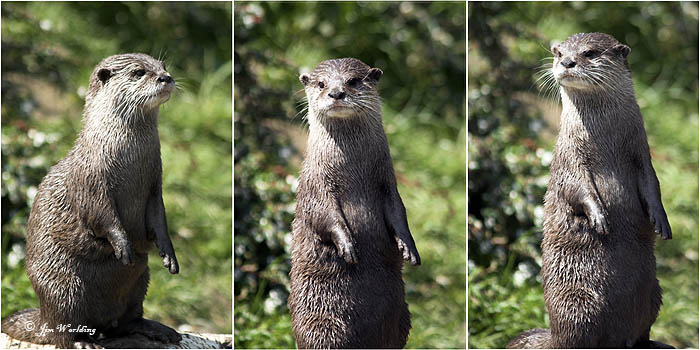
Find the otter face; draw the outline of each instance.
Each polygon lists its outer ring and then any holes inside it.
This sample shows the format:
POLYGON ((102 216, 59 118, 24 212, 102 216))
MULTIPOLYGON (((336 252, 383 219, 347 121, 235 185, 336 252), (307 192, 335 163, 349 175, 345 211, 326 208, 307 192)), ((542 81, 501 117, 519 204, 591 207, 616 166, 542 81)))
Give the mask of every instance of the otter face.
POLYGON ((309 114, 321 118, 327 117, 334 118, 345 118, 373 113, 379 114, 380 103, 376 87, 382 73, 381 69, 373 68, 354 58, 345 58, 323 61, 309 74, 302 74, 299 78, 304 86, 309 105, 309 114))
POLYGON ((601 33, 579 33, 571 36, 562 43, 555 45, 551 48, 554 58, 552 72, 557 82, 563 87, 586 90, 607 89, 613 89, 623 77, 629 78, 629 69, 626 58, 630 51, 629 47, 620 43, 611 36, 601 33))
POLYGON ((92 73, 90 80, 90 86, 86 100, 86 105, 99 105, 108 106, 112 109, 131 114, 155 110, 162 104, 169 100, 171 93, 175 88, 175 82, 167 71, 164 63, 148 55, 142 54, 122 54, 108 57, 99 64, 92 73))

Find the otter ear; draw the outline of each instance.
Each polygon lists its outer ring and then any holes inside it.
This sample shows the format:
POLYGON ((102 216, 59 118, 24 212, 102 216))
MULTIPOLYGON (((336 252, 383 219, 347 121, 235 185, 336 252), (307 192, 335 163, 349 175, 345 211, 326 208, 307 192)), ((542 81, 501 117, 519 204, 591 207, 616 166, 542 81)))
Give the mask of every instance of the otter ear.
POLYGON ((308 74, 303 74, 299 76, 299 79, 304 86, 307 86, 309 84, 310 80, 310 78, 308 74))
POLYGON ((378 68, 371 68, 363 80, 368 81, 375 82, 375 83, 379 81, 379 80, 383 74, 383 72, 378 68))
POLYGON ((103 68, 98 71, 97 76, 101 82, 105 83, 111 76, 112 75, 110 70, 105 68, 103 68))
POLYGON ((550 50, 553 55, 557 56, 559 52, 558 47, 558 45, 555 45, 551 46, 550 50))
POLYGON ((626 58, 631 51, 630 47, 627 47, 629 46, 622 44, 618 44, 620 45, 616 45, 613 49, 614 51, 623 56, 623 58, 626 58))

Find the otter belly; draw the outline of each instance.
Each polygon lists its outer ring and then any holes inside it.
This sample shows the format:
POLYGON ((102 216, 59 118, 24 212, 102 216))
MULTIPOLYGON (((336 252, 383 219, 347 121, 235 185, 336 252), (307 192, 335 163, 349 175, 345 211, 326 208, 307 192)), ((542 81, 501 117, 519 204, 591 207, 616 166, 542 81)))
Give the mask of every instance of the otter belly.
POLYGON ((405 300, 402 276, 402 257, 395 244, 391 244, 391 237, 387 231, 379 208, 372 208, 359 202, 352 203, 348 201, 343 204, 343 210, 351 231, 357 257, 357 263, 351 264, 339 257, 337 249, 332 242, 320 239, 321 235, 299 221, 295 227, 295 246, 292 252, 291 285, 288 303, 290 310, 298 348, 401 348, 405 345, 410 327, 410 314, 405 300))
POLYGON ((400 272, 394 271, 383 266, 367 266, 360 263, 352 265, 341 262, 310 268, 306 265, 303 270, 293 267, 291 273, 291 284, 289 300, 292 321, 298 348, 402 348, 405 344, 410 326, 410 315, 404 299, 404 290, 400 272))
POLYGON ((545 203, 545 212, 549 214, 545 219, 542 247, 543 262, 542 271, 545 299, 549 313, 553 348, 582 347, 629 347, 639 340, 648 340, 648 332, 657 315, 661 301, 660 289, 655 272, 655 261, 653 253, 654 239, 653 230, 643 212, 638 199, 631 201, 638 194, 629 187, 609 179, 605 181, 598 181, 600 192, 607 209, 610 232, 601 235, 592 227, 586 217, 574 211, 563 194, 570 190, 550 185, 545 203))

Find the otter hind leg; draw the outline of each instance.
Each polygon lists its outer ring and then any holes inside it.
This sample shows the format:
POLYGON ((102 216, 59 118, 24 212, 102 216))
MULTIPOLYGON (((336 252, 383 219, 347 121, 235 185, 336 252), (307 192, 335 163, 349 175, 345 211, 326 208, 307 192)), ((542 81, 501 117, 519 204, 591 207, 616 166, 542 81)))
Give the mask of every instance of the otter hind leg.
POLYGON ((164 343, 178 343, 182 338, 178 332, 171 328, 156 321, 142 318, 139 318, 123 326, 119 326, 119 332, 127 334, 140 334, 157 341, 164 343))
POLYGON ((650 340, 651 339, 647 339, 645 340, 641 340, 636 342, 632 347, 632 348, 643 349, 675 349, 674 347, 667 344, 656 341, 650 340))
MULTIPOLYGON (((164 343, 178 343, 182 338, 178 332, 171 328, 156 321, 143 318, 143 303, 146 293, 149 277, 148 269, 146 269, 140 277, 129 297, 130 302, 127 309, 112 326, 106 333, 108 338, 115 337, 121 337, 132 334, 140 334, 150 339, 164 343)), ((118 347, 135 347, 126 343, 120 342, 118 347)), ((117 347, 111 343, 109 347, 117 347)))

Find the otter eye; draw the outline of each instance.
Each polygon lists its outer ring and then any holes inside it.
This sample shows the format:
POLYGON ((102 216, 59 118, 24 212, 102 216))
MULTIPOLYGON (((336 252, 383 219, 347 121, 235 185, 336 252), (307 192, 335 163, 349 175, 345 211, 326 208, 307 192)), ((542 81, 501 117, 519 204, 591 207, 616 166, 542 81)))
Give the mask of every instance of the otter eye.
POLYGON ((354 88, 359 86, 360 82, 360 79, 358 78, 353 78, 349 80, 348 80, 346 84, 349 86, 354 88))
POLYGON ((138 77, 141 77, 145 75, 146 71, 143 69, 139 69, 135 71, 134 70, 134 75, 138 77))
POLYGON ((319 89, 323 89, 325 86, 326 85, 322 82, 318 82, 318 87, 319 89))
POLYGON ((597 52, 594 50, 588 50, 584 52, 583 51, 583 56, 587 58, 591 58, 595 56, 596 56, 597 52))
POLYGON ((162 64, 163 70, 167 71, 166 65, 164 61, 162 64))

